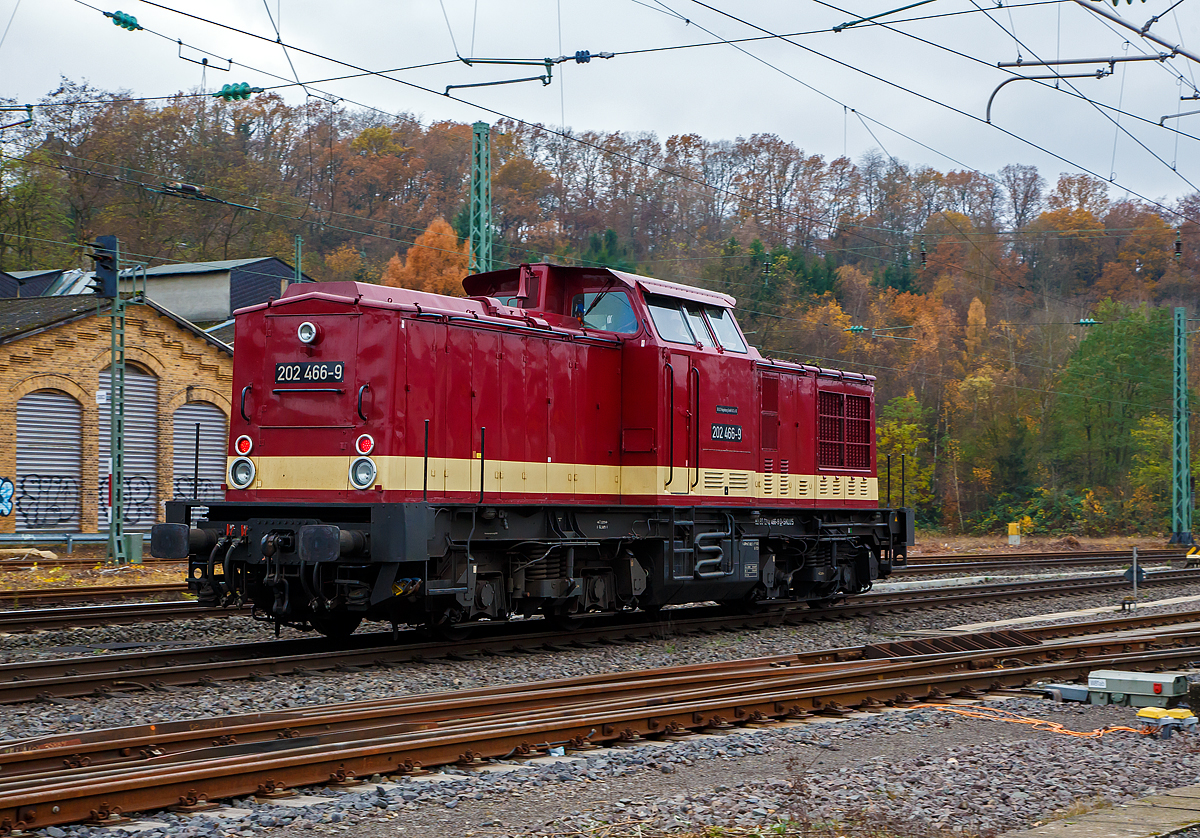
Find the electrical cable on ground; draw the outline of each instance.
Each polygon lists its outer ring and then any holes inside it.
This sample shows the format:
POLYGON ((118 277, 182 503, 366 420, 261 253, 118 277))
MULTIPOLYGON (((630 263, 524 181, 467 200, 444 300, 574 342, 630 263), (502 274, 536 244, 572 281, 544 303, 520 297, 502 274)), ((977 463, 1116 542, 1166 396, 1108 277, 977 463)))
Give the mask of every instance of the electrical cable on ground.
POLYGON ((1126 732, 1149 736, 1150 730, 1120 725, 1113 725, 1086 731, 1075 731, 1058 722, 1020 714, 987 705, 977 705, 971 706, 936 704, 918 704, 910 709, 931 709, 955 714, 968 718, 1026 725, 1035 730, 1081 738, 1100 738, 1107 734, 1117 732, 1126 732))

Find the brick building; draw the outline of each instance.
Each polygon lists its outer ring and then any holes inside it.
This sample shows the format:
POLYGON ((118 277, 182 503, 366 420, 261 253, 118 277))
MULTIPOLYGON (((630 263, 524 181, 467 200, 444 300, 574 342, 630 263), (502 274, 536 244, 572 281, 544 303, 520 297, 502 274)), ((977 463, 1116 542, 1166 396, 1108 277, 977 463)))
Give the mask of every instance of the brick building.
MULTIPOLYGON (((110 326, 106 306, 99 310, 95 296, 67 296, 0 300, 0 418, 11 429, 0 451, 0 532, 56 529, 91 533, 106 527, 107 463, 109 442, 108 373, 110 354, 110 326)), ((232 348, 152 301, 126 308, 126 525, 137 532, 162 519, 163 503, 174 496, 219 497, 224 476, 226 435, 231 406, 232 348)))

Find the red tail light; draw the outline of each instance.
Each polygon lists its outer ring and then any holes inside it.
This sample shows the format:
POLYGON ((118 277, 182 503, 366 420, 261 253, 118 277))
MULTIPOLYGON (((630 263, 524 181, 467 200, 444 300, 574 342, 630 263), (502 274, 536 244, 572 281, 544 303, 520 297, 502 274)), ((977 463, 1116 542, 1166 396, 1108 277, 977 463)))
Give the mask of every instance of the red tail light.
POLYGON ((364 455, 370 454, 374 447, 375 442, 369 434, 362 434, 357 440, 355 444, 357 453, 364 455))

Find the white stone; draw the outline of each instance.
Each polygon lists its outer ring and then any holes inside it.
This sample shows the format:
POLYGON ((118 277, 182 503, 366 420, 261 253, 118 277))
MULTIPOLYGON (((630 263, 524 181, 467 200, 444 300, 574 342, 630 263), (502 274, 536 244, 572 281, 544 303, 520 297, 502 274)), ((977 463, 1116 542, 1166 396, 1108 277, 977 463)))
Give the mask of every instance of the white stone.
POLYGON ((151 820, 137 820, 104 828, 110 831, 120 831, 131 834, 134 834, 155 829, 164 829, 169 828, 168 824, 164 822, 151 820))
POLYGON ((227 806, 223 806, 213 809, 209 809, 193 813, 193 814, 219 818, 226 820, 239 820, 251 816, 254 810, 227 806))
POLYGON ((294 795, 292 796, 273 798, 256 798, 259 802, 268 803, 273 806, 293 808, 300 808, 328 804, 334 802, 334 798, 321 797, 306 795, 294 795))

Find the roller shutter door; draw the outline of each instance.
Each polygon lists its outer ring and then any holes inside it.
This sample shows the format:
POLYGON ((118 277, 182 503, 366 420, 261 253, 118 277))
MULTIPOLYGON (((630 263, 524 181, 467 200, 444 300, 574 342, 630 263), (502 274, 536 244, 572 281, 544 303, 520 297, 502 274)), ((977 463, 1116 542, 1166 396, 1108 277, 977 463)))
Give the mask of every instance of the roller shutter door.
MULTIPOLYGON (((161 519, 157 498, 159 450, 158 445, 158 383, 156 377, 127 368, 125 378, 125 462, 124 471, 125 493, 125 526, 147 527, 161 519)), ((107 473, 110 443, 110 417, 108 404, 106 400, 99 408, 99 527, 107 530, 107 473)), ((99 388, 107 393, 110 389, 110 372, 100 372, 99 388)))
POLYGON ((227 441, 227 419, 222 409, 207 403, 189 403, 175 411, 173 418, 173 494, 175 498, 198 499, 204 501, 222 500, 224 496, 221 485, 225 480, 227 441), (200 425, 198 471, 196 471, 196 425, 200 425))
POLYGON ((16 531, 45 530, 78 531, 80 519, 80 446, 82 415, 81 407, 75 399, 61 391, 43 390, 33 392, 19 399, 17 404, 16 471, 14 482, 14 514, 16 531))

